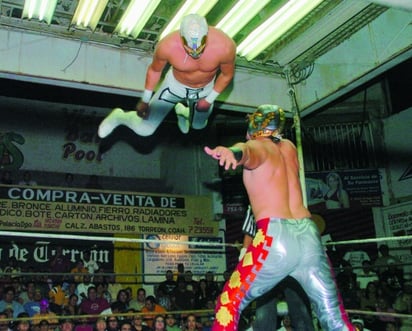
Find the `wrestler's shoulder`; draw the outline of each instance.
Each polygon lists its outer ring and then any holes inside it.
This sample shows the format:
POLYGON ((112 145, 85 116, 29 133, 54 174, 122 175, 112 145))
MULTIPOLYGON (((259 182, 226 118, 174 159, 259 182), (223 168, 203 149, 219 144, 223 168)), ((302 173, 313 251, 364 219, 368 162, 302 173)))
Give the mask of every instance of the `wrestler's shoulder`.
POLYGON ((170 47, 181 46, 181 40, 180 33, 177 31, 173 31, 167 35, 156 44, 156 49, 163 49, 167 47, 169 50, 170 53, 170 47))
POLYGON ((282 139, 280 143, 281 146, 285 148, 290 148, 295 149, 296 147, 294 143, 291 140, 283 138, 282 139))
POLYGON ((214 27, 209 27, 208 35, 208 39, 213 41, 213 39, 220 40, 224 42, 227 46, 236 48, 236 45, 233 39, 226 34, 226 33, 221 30, 214 27))

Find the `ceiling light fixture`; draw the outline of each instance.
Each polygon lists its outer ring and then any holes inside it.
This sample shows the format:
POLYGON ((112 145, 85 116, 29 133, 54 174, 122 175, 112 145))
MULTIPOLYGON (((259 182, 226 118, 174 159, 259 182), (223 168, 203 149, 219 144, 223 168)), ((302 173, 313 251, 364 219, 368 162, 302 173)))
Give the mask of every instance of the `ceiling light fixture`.
POLYGON ((290 0, 270 17, 254 30, 241 42, 237 48, 238 54, 245 57, 248 61, 252 60, 265 49, 278 39, 299 21, 322 2, 324 0, 290 0))
POLYGON ((269 0, 241 0, 236 3, 224 17, 217 23, 216 27, 220 29, 230 36, 230 37, 234 37, 259 11, 271 1, 269 0))
POLYGON ((24 4, 23 12, 22 14, 22 18, 27 18, 29 19, 36 18, 40 21, 44 21, 50 25, 57 3, 57 0, 26 0, 24 4))
POLYGON ((189 14, 197 14, 201 16, 205 16, 211 10, 218 0, 189 0, 184 2, 182 6, 174 16, 173 18, 166 27, 161 34, 159 39, 161 39, 171 32, 179 29, 181 21, 183 17, 189 14))
POLYGON ((95 30, 98 23, 101 17, 108 2, 108 0, 80 0, 75 11, 71 24, 73 26, 79 29, 85 29, 89 28, 93 31, 95 30))
POLYGON ((130 36, 136 39, 140 33, 147 22, 159 4, 161 0, 135 0, 131 1, 121 19, 114 32, 122 36, 130 36))

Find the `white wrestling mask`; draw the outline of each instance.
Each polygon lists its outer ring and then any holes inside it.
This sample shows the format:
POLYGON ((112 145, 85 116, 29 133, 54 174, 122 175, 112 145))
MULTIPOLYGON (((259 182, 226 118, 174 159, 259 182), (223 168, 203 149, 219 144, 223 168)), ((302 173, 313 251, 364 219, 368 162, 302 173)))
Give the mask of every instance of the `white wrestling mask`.
POLYGON ((184 17, 181 23, 180 28, 180 33, 182 40, 184 49, 188 55, 195 59, 199 58, 205 49, 208 31, 208 25, 205 18, 199 15, 195 14, 191 14, 184 17))

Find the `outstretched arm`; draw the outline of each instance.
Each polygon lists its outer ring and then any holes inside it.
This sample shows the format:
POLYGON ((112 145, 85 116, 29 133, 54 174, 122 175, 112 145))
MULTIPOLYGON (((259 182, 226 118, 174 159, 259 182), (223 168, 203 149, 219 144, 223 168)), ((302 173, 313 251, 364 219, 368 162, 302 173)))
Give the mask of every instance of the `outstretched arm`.
POLYGON ((204 149, 205 153, 217 160, 219 160, 219 166, 224 167, 226 171, 230 168, 235 169, 237 166, 242 165, 247 169, 254 169, 261 165, 267 159, 268 153, 268 145, 259 141, 249 140, 245 143, 237 143, 230 147, 218 146, 213 149, 206 147, 204 149))
POLYGON ((243 156, 243 151, 241 147, 232 147, 230 148, 222 146, 218 146, 212 149, 206 146, 204 149, 205 153, 217 160, 219 160, 219 165, 224 167, 225 170, 228 170, 230 168, 234 170, 239 164, 240 166, 243 156))

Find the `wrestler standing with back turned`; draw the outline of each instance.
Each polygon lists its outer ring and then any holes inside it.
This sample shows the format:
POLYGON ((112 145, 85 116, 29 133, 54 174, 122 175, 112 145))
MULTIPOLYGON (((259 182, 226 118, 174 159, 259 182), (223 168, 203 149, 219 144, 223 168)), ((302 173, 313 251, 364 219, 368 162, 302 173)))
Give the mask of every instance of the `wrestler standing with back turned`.
POLYGON ((218 146, 213 149, 205 146, 205 152, 218 161, 220 166, 227 169, 243 165, 243 180, 253 212, 256 218, 257 232, 251 244, 223 289, 216 306, 216 318, 212 328, 213 331, 227 330, 237 330, 240 313, 251 301, 267 292, 288 275, 296 279, 304 289, 313 305, 323 330, 335 331, 356 330, 351 324, 340 302, 338 293, 325 252, 322 245, 316 224, 310 219, 311 215, 308 209, 304 206, 299 178, 299 165, 296 149, 292 142, 282 138, 281 133, 284 125, 285 117, 283 110, 277 106, 269 105, 262 105, 249 118, 249 124, 245 143, 238 143, 230 147, 218 146))

